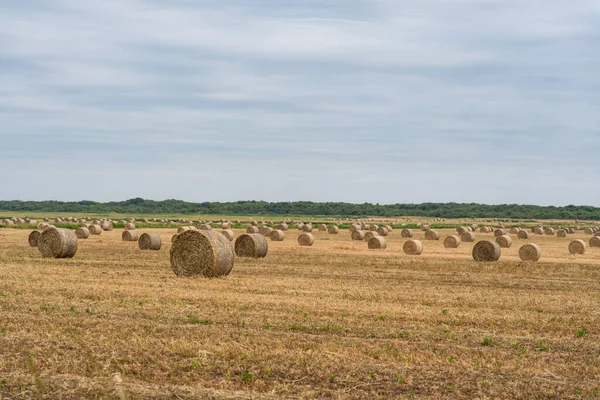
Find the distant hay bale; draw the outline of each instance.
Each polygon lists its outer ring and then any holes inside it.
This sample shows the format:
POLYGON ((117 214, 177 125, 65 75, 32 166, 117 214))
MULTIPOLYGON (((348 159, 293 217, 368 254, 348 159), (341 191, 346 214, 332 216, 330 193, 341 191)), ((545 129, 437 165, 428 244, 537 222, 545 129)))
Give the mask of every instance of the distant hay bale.
POLYGON ((298 230, 302 231, 303 229, 305 224, 301 222, 297 224, 298 230))
POLYGON ((264 226, 260 228, 260 232, 263 236, 268 237, 270 237, 270 235, 273 230, 273 228, 264 226))
POLYGON ((136 230, 134 223, 128 222, 124 224, 124 229, 127 230, 136 230))
POLYGON ((506 235, 506 233, 505 229, 501 228, 499 228, 494 231, 494 236, 497 237, 501 236, 506 235))
POLYGON ((252 221, 251 224, 251 226, 257 226, 257 222, 256 221, 252 221))
MULTIPOLYGON (((445 248, 458 248, 461 242, 461 238, 456 235, 451 235, 446 237, 443 243, 445 248)), ((464 233, 471 233, 466 231, 465 231, 464 233)))
POLYGON ((97 224, 93 224, 88 228, 90 232, 90 234, 95 235, 99 235, 101 234, 103 230, 101 226, 97 224))
POLYGON ((544 233, 544 229, 541 227, 537 227, 533 228, 532 232, 537 235, 543 235, 544 233))
POLYGON ((47 258, 71 258, 76 254, 78 246, 77 238, 72 230, 55 228, 50 228, 44 231, 43 231, 38 241, 38 248, 42 257, 47 258))
POLYGON ((235 235, 233 231, 229 229, 223 229, 221 232, 222 235, 226 237, 229 241, 233 241, 235 235))
POLYGON ((371 249, 376 249, 385 250, 387 247, 387 242, 385 238, 380 236, 375 236, 368 240, 368 248, 371 249))
POLYGON ((312 224, 305 224, 304 226, 303 224, 302 230, 303 232, 310 233, 313 231, 313 227, 312 224))
POLYGON ((107 221, 103 222, 101 226, 103 231, 112 231, 114 228, 113 224, 110 222, 107 221))
POLYGON ((518 232, 517 237, 520 239, 528 239, 529 237, 529 233, 527 231, 523 230, 522 230, 518 232))
POLYGON ((420 226, 420 230, 422 231, 426 231, 430 229, 430 224, 423 224, 420 226))
POLYGON ((493 232, 493 229, 490 227, 486 227, 488 226, 480 228, 480 233, 489 233, 493 232))
POLYGON ((278 226, 278 230, 284 231, 284 232, 288 230, 289 228, 287 224, 282 222, 278 226))
POLYGON ((235 259, 234 250, 229 241, 224 235, 218 232, 208 231, 198 231, 190 230, 177 235, 178 237, 174 242, 170 250, 170 261, 172 270, 177 276, 186 277, 193 276, 216 277, 220 277, 228 275, 233 268, 235 259))
POLYGON ((594 229, 590 227, 586 227, 584 230, 584 233, 588 235, 593 235, 595 233, 594 229))
POLYGON ((390 234, 393 230, 393 227, 390 225, 385 225, 385 227, 388 231, 390 234))
MULTIPOLYGON (((162 243, 160 235, 154 232, 145 233, 140 236, 138 241, 138 245, 141 250, 152 250, 156 251, 160 250, 162 243)), ((183 233, 178 235, 186 234, 186 232, 183 233)), ((187 232, 193 232, 192 230, 187 232)))
POLYGON ((273 230, 270 234, 269 236, 272 241, 283 241, 285 237, 285 235, 284 231, 280 230, 273 230))
POLYGON ((212 226, 209 224, 201 224, 198 228, 199 230, 204 231, 208 231, 212 230, 212 226))
POLYGON ((378 232, 374 231, 366 231, 364 235, 364 240, 368 242, 371 238, 379 236, 378 232))
POLYGON ((472 254, 474 260, 480 262, 484 262, 499 261, 501 254, 501 249, 497 243, 490 241, 484 240, 479 242, 475 245, 473 249, 472 254))
POLYGON ((298 238, 298 242, 300 246, 312 246, 314 243, 314 238, 312 234, 308 233, 302 233, 298 238))
POLYGON ((408 240, 408 241, 404 243, 403 248, 404 253, 408 255, 421 255, 423 251, 423 245, 421 241, 415 240, 408 240))
POLYGON ((403 229, 401 232, 401 237, 404 238, 411 238, 413 237, 413 233, 411 229, 403 229))
POLYGON ((377 231, 379 228, 379 226, 375 224, 373 224, 369 226, 369 230, 372 231, 377 231))
POLYGON ((138 231, 134 230, 124 230, 122 234, 122 241, 133 242, 138 241, 139 237, 139 235, 138 231))
POLYGON ((553 228, 547 228, 544 230, 544 234, 550 236, 554 235, 555 231, 553 228))
POLYGON ((354 241, 360 241, 364 240, 365 236, 365 232, 361 230, 356 230, 351 233, 351 239, 354 241))
POLYGON ((363 228, 359 225, 351 225, 349 228, 349 230, 351 233, 357 231, 361 231, 362 229, 363 228))
POLYGON ((76 237, 79 239, 88 239, 90 235, 90 231, 88 228, 84 227, 79 227, 75 232, 76 237))
POLYGON ((470 231, 470 229, 471 228, 467 227, 460 226, 456 228, 457 233, 460 235, 464 234, 466 232, 470 231))
POLYGON ((589 246, 592 247, 600 247, 600 237, 598 236, 593 236, 589 241, 589 246))
POLYGON ((573 234, 577 232, 576 231, 574 228, 568 228, 568 230, 567 230, 569 234, 573 234))
POLYGON ((379 236, 384 236, 382 237, 388 236, 389 232, 387 228, 383 227, 379 227, 376 232, 377 232, 379 236))
POLYGON ((327 231, 327 226, 324 224, 319 224, 318 227, 318 231, 324 232, 327 231))
POLYGON ((520 228, 514 227, 512 228, 511 228, 509 232, 511 233, 509 234, 518 234, 518 233, 520 230, 520 228))
POLYGON ((251 226, 247 228, 246 233, 251 234, 256 234, 260 233, 260 231, 258 227, 256 226, 251 226))
POLYGON ((430 229, 426 231, 425 232, 425 240, 439 240, 440 238, 440 233, 436 231, 430 229))
POLYGON ((328 227, 328 233, 331 234, 339 234, 339 228, 336 226, 332 225, 328 227))
POLYGON ((557 236, 557 237, 561 237, 562 238, 567 237, 567 231, 563 229, 560 229, 556 232, 557 236))
POLYGON ((570 254, 584 254, 587 246, 585 242, 580 239, 579 239, 572 241, 569 245, 569 250, 570 254))
POLYGON ((474 242, 476 238, 476 236, 474 232, 466 232, 461 235, 461 241, 466 242, 474 242))
POLYGON ((179 227, 177 231, 178 235, 180 233, 182 233, 186 231, 192 230, 193 227, 195 230, 195 227, 187 226, 181 226, 183 227, 179 227))
POLYGON ((232 225, 231 222, 227 221, 221 223, 221 229, 223 230, 227 230, 231 229, 232 225))
POLYGON ((28 240, 30 247, 38 247, 38 243, 41 236, 42 231, 36 230, 35 230, 31 232, 28 238, 28 240))
POLYGON ((512 240, 510 236, 506 235, 504 235, 496 237, 496 243, 502 248, 510 248, 512 244, 512 240))
POLYGON ((538 261, 541 257, 541 249, 537 244, 529 243, 521 247, 519 251, 519 256, 522 261, 538 261))
POLYGON ((258 233, 251 233, 249 234, 243 234, 238 237, 235 242, 235 252, 238 257, 257 258, 262 258, 266 256, 268 252, 268 243, 265 237, 258 233))

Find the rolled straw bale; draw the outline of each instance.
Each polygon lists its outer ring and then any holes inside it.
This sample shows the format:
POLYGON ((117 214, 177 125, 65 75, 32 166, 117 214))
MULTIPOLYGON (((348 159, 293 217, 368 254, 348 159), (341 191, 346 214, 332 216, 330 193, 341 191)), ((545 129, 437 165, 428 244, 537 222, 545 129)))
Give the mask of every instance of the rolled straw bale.
POLYGON ((312 234, 308 233, 302 233, 298 238, 298 242, 300 246, 312 246, 314 242, 314 238, 312 234))
POLYGON ((221 223, 221 229, 223 230, 227 230, 231 229, 232 224, 230 223, 232 222, 226 221, 221 223))
POLYGON ((567 231, 563 229, 560 229, 556 232, 557 236, 558 237, 562 237, 560 238, 567 237, 567 231))
POLYGON ((235 235, 233 231, 229 229, 225 229, 221 231, 221 234, 226 237, 229 241, 233 241, 235 235))
POLYGON ((364 235, 364 240, 368 242, 371 238, 378 236, 379 236, 378 232, 374 231, 366 231, 364 235))
POLYGON ((475 261, 484 262, 499 261, 501 254, 501 249, 497 243, 490 241, 484 240, 477 243, 473 248, 472 255, 475 261))
MULTIPOLYGON (((161 238, 159 234, 154 232, 145 233, 140 236, 138 241, 138 245, 141 250, 156 250, 154 251, 160 250, 162 243, 161 238)), ((191 230, 187 232, 192 232, 191 230)))
POLYGON ((249 234, 243 234, 238 237, 235 242, 235 252, 238 257, 261 258, 266 256, 268 252, 268 243, 265 237, 258 233, 253 233, 249 234))
POLYGON ((528 239, 529 237, 529 233, 527 231, 523 230, 521 230, 517 235, 518 238, 521 239, 528 239))
POLYGON ((519 251, 519 256, 522 261, 538 261, 541 257, 541 249, 537 244, 529 243, 521 247, 519 251))
POLYGON ((38 242, 38 248, 42 257, 47 258, 71 258, 76 254, 78 246, 77 238, 74 232, 68 229, 50 228, 42 232, 38 242))
POLYGON ((461 235, 468 231, 470 231, 470 228, 461 226, 459 227, 457 227, 456 230, 459 235, 461 235))
POLYGON ((413 236, 412 230, 410 229, 403 229, 401 232, 401 237, 404 238, 412 238, 413 236))
POLYGON ((304 223, 301 222, 297 224, 298 230, 302 231, 304 227, 304 223))
POLYGON ((555 231, 553 228, 547 228, 544 230, 544 234, 550 236, 554 235, 555 231))
POLYGON ((533 228, 532 232, 537 235, 543 235, 544 233, 544 229, 541 227, 537 227, 533 228))
POLYGON ((512 244, 512 240, 510 236, 506 235, 504 235, 496 237, 496 243, 502 248, 510 248, 512 244))
POLYGON ((252 221, 251 224, 251 226, 257 226, 257 222, 256 221, 252 221))
POLYGON ((308 233, 309 233, 313 231, 313 227, 312 224, 305 224, 304 226, 303 224, 302 231, 308 233))
POLYGON ((284 232, 288 230, 289 228, 287 224, 288 223, 280 223, 278 226, 278 230, 284 231, 284 232))
POLYGON ((328 227, 328 233, 331 234, 339 234, 339 228, 336 226, 332 225, 328 227))
POLYGON ((319 224, 318 227, 318 231, 322 231, 323 232, 327 231, 327 225, 323 224, 319 224))
POLYGON ((509 234, 519 234, 517 233, 521 230, 520 229, 516 227, 512 227, 514 228, 511 228, 509 232, 511 233, 509 234))
POLYGON ((351 233, 351 239, 354 241, 360 241, 364 240, 365 236, 365 232, 361 230, 356 230, 351 233))
POLYGON ((128 222, 124 224, 124 229, 127 230, 136 230, 134 223, 130 222, 128 222))
POLYGON ((97 224, 92 224, 94 225, 90 225, 89 230, 91 235, 99 235, 101 234, 103 230, 101 226, 97 224))
POLYGON ((576 231, 574 228, 568 228, 568 232, 569 234, 573 234, 577 232, 576 231))
POLYGON ((589 227, 588 227, 584 229, 584 233, 589 235, 593 235, 595 233, 593 228, 589 227))
POLYGON ((388 232, 387 228, 383 227, 379 227, 377 230, 377 234, 378 232, 379 236, 384 236, 382 237, 388 236, 389 232, 388 232))
POLYGON ((28 238, 28 240, 30 247, 37 247, 38 245, 39 240, 41 236, 42 231, 36 230, 35 230, 31 232, 28 238))
POLYGON ((76 237, 79 239, 85 239, 89 238, 90 234, 90 230, 88 228, 84 227, 79 227, 75 232, 76 237))
POLYGON ((179 234, 174 234, 171 238, 171 243, 174 243, 178 235, 179 234))
POLYGON ((584 254, 587 246, 585 242, 586 241, 580 240, 582 239, 578 239, 573 241, 569 244, 569 252, 572 254, 584 254))
POLYGON ((489 227, 481 227, 480 229, 480 233, 490 233, 489 231, 489 227))
POLYGON ((354 224, 349 227, 349 230, 351 233, 355 231, 359 231, 362 230, 362 226, 354 224))
POLYGON ((600 247, 600 237, 598 236, 593 236, 589 241, 589 246, 592 247, 600 247))
MULTIPOLYGON (((461 238, 456 235, 451 235, 446 237, 443 243, 445 248, 458 248, 461 242, 461 238)), ((469 232, 463 232, 466 233, 471 233, 469 232)))
POLYGON ((390 234, 393 230, 393 227, 390 225, 385 225, 385 227, 388 231, 390 234))
POLYGON ((260 228, 260 232, 263 236, 268 237, 270 237, 270 235, 273 230, 273 228, 264 226, 260 228))
POLYGON ((369 230, 372 231, 377 231, 379 227, 378 225, 374 224, 373 224, 369 226, 369 230))
POLYGON ((373 236, 368 242, 368 248, 371 249, 376 249, 385 250, 387 247, 387 242, 385 238, 380 236, 373 236))
POLYGON ((260 231, 258 227, 256 226, 251 226, 247 228, 246 232, 249 234, 256 234, 260 233, 260 231))
POLYGON ((366 224, 361 224, 362 230, 367 231, 369 231, 371 226, 372 225, 366 224))
POLYGON ((198 228, 199 230, 204 231, 208 231, 212 230, 212 226, 209 224, 201 224, 198 228))
POLYGON ((404 253, 408 255, 421 255, 423 251, 423 245, 421 241, 415 240, 408 240, 408 241, 404 243, 403 248, 404 253))
POLYGON ((430 224, 423 224, 420 226, 420 230, 422 231, 426 231, 430 229, 430 224))
POLYGON ((494 231, 494 236, 497 237, 501 236, 506 235, 506 233, 505 229, 501 228, 499 228, 494 231))
POLYGON ((272 241, 283 241, 285 237, 285 235, 284 231, 280 230, 273 230, 270 234, 269 236, 272 241))
POLYGON ((178 234, 183 232, 191 230, 192 227, 190 226, 181 226, 183 227, 179 227, 177 231, 178 234))
POLYGON ((110 222, 107 221, 103 222, 101 226, 103 231, 112 231, 114 228, 113 224, 110 222))
POLYGON ((229 241, 222 233, 210 231, 200 231, 190 230, 178 234, 170 250, 170 261, 173 272, 178 276, 186 277, 198 275, 206 277, 219 277, 228 275, 233 268, 235 259, 234 250, 229 241))
POLYGON ((126 230, 122 232, 122 241, 133 242, 135 242, 139 240, 139 235, 138 231, 134 230, 126 230))
POLYGON ((461 235, 461 241, 468 242, 474 242, 476 237, 474 232, 466 232, 461 235))
POLYGON ((430 229, 426 231, 425 232, 425 240, 439 240, 440 238, 440 233, 436 231, 430 229))

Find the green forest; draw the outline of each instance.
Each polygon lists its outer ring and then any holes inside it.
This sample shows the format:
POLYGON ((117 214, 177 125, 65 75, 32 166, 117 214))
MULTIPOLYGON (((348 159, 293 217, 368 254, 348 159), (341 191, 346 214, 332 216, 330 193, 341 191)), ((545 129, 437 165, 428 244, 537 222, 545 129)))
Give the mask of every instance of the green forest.
POLYGON ((100 203, 92 201, 66 202, 54 201, 0 201, 0 212, 18 212, 79 213, 101 214, 112 213, 150 215, 155 214, 248 215, 292 215, 350 217, 381 216, 387 217, 414 216, 449 218, 498 218, 529 219, 600 219, 600 208, 589 206, 577 206, 571 205, 562 207, 508 204, 498 205, 490 205, 471 203, 435 203, 382 205, 369 203, 357 204, 338 202, 271 202, 259 201, 213 202, 194 203, 177 200, 154 201, 137 198, 124 201, 100 203))

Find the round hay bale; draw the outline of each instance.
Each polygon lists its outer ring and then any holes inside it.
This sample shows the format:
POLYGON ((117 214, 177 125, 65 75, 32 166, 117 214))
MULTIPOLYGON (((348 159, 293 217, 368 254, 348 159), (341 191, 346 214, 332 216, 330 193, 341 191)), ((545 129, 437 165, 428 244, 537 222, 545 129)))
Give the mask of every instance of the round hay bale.
POLYGON ((538 261, 541 257, 541 251, 540 247, 536 244, 531 243, 525 245, 520 248, 519 252, 519 256, 522 261, 538 261))
POLYGON ((411 238, 413 237, 413 233, 411 229, 403 229, 401 232, 401 237, 404 238, 411 238))
POLYGON ((235 259, 234 251, 228 239, 221 233, 210 231, 200 231, 190 230, 177 235, 177 239, 174 242, 170 250, 170 261, 173 272, 178 276, 186 277, 199 275, 206 277, 219 277, 228 275, 233 268, 235 259))
POLYGON ((456 228, 457 233, 462 236, 463 233, 470 231, 470 229, 469 227, 465 227, 461 226, 456 228))
POLYGON ((257 226, 257 222, 256 221, 252 221, 251 224, 251 226, 257 226))
POLYGON ((375 236, 368 240, 368 248, 370 249, 374 249, 385 250, 387 247, 387 242, 385 238, 380 236, 375 236))
POLYGON ((529 237, 529 233, 527 231, 523 230, 522 230, 518 232, 517 237, 520 239, 528 239, 529 237))
POLYGON ((235 252, 238 257, 261 258, 265 257, 268 252, 268 243, 265 237, 258 233, 242 234, 236 239, 234 247, 235 247, 235 252))
POLYGON ((280 223, 278 226, 278 230, 284 231, 284 232, 288 230, 289 228, 287 224, 288 223, 280 223))
POLYGON ((266 237, 270 237, 270 235, 274 228, 268 227, 262 226, 264 227, 259 228, 262 235, 266 237))
POLYGON ((272 241, 283 241, 285 237, 285 233, 281 230, 273 230, 270 234, 269 236, 272 241))
POLYGON ((589 246, 592 247, 600 247, 600 237, 598 236, 593 236, 589 241, 589 246))
POLYGON ((499 261, 501 254, 501 249, 497 243, 490 241, 485 240, 479 242, 475 245, 473 249, 472 254, 474 260, 480 262, 484 262, 499 261))
POLYGON ((138 231, 134 230, 124 230, 122 234, 122 241, 133 242, 138 241, 139 237, 139 235, 138 231))
POLYGON ((301 222, 299 224, 298 222, 297 228, 298 226, 298 230, 302 231, 304 227, 305 224, 301 222))
POLYGON ((375 224, 371 225, 369 225, 369 230, 372 231, 377 231, 379 228, 379 226, 375 224))
POLYGON ((573 234, 577 231, 573 228, 568 228, 568 232, 569 234, 573 234))
POLYGON ((310 224, 306 224, 304 225, 303 226, 301 230, 304 231, 302 232, 311 233, 313 230, 313 226, 310 224))
POLYGON ((595 232, 593 228, 589 227, 588 227, 584 229, 584 233, 589 235, 593 235, 595 232))
POLYGON ((422 231, 426 231, 430 229, 430 224, 423 224, 420 226, 420 230, 422 231))
POLYGON ((49 224, 44 222, 41 222, 37 225, 38 229, 38 230, 42 231, 46 229, 51 226, 49 224))
POLYGON ((322 224, 318 225, 318 231, 322 231, 323 232, 327 231, 327 226, 325 224, 322 224))
POLYGON ((75 232, 76 237, 79 239, 85 239, 89 238, 90 234, 90 230, 88 228, 84 227, 79 227, 75 232))
POLYGON ((92 224, 94 225, 90 225, 89 230, 91 235, 99 235, 101 234, 103 230, 101 226, 98 224, 92 224))
POLYGON ((229 241, 233 241, 235 237, 235 235, 233 231, 229 229, 225 229, 221 231, 221 234, 225 236, 229 241))
POLYGON ((361 230, 356 230, 351 233, 351 239, 354 241, 360 241, 364 240, 365 236, 365 232, 361 230))
MULTIPOLYGON (((154 232, 145 233, 140 236, 138 241, 138 245, 141 250, 153 250, 155 251, 160 250, 162 243, 160 235, 154 232)), ((181 235, 187 232, 185 232, 177 235, 181 235)), ((187 231, 192 232, 194 231, 187 231)))
POLYGON ((134 223, 128 222, 124 224, 124 229, 127 230, 136 230, 134 223))
POLYGON ((212 230, 212 226, 209 224, 201 224, 198 228, 199 230, 204 231, 208 231, 212 230))
POLYGON ((38 248, 42 257, 47 258, 71 258, 77 253, 78 243, 75 233, 68 229, 50 228, 44 231, 43 231, 38 241, 38 248))
POLYGON ((351 225, 349 228, 349 230, 351 233, 356 231, 360 231, 362 230, 362 226, 358 225, 351 225))
POLYGON ((298 238, 298 242, 300 246, 312 246, 314 243, 314 238, 312 234, 308 233, 302 233, 298 238))
POLYGON ((440 233, 436 231, 430 229, 426 231, 425 232, 425 240, 439 240, 440 238, 440 233))
POLYGON ((28 238, 28 240, 30 247, 37 247, 38 245, 39 240, 41 236, 42 231, 36 230, 35 230, 31 232, 28 238))
POLYGON ((382 237, 388 236, 389 233, 388 229, 384 227, 379 227, 381 228, 378 228, 376 232, 377 232, 379 236, 384 236, 382 237))
POLYGON ((521 230, 520 229, 516 227, 512 227, 514 228, 511 228, 509 232, 511 233, 509 234, 519 234, 517 233, 521 230))
POLYGON ((260 231, 258 227, 256 226, 251 226, 247 228, 246 233, 251 234, 256 234, 260 233, 260 231))
POLYGON ((181 226, 183 227, 179 227, 177 231, 178 234, 187 231, 191 230, 192 227, 188 226, 181 226))
POLYGON ((415 240, 408 240, 408 241, 404 243, 403 248, 404 253, 408 255, 421 255, 423 251, 423 245, 421 241, 415 240))
POLYGON ((368 242, 371 238, 379 236, 378 232, 374 231, 366 231, 364 235, 364 240, 368 242))
POLYGON ((496 243, 502 248, 510 248, 512 244, 512 240, 510 236, 506 235, 504 235, 496 237, 496 243))
POLYGON ((385 225, 385 227, 388 231, 390 234, 393 230, 393 227, 390 225, 385 225))
POLYGON ((560 230, 556 231, 557 237, 561 237, 562 238, 567 237, 567 231, 563 229, 558 229, 560 230))
POLYGON ((544 234, 550 236, 554 235, 555 231, 553 228, 547 228, 544 230, 544 234))
POLYGON ((336 226, 332 225, 328 227, 328 233, 331 234, 339 234, 339 228, 336 226))
MULTIPOLYGON (((451 235, 446 237, 443 243, 445 248, 458 248, 461 242, 461 238, 456 235, 451 235)), ((472 233, 466 231, 463 233, 472 233)))
POLYGON ((541 227, 537 227, 533 228, 532 232, 537 235, 543 235, 544 233, 544 229, 541 227))
POLYGON ((499 228, 494 231, 494 236, 497 237, 506 235, 506 233, 505 229, 501 228, 499 228))
POLYGON ((470 232, 466 232, 461 235, 461 241, 468 242, 474 242, 476 238, 475 233, 471 231, 470 232))
POLYGON ((230 230, 232 225, 231 222, 227 221, 226 221, 221 224, 221 229, 224 230, 230 230))
POLYGON ((569 250, 570 254, 584 254, 587 246, 585 242, 586 241, 580 240, 582 239, 578 239, 573 241, 569 244, 569 250))
POLYGON ((101 227, 103 231, 112 231, 114 228, 113 224, 110 222, 106 221, 102 223, 101 227))

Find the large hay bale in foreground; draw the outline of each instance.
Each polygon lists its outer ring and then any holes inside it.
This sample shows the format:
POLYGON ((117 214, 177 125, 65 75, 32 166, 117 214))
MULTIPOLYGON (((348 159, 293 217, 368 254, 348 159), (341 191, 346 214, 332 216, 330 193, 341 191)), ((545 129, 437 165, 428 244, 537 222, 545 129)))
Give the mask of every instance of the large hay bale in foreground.
POLYGON ((401 232, 401 237, 404 238, 411 238, 413 237, 413 233, 411 229, 403 229, 401 232))
POLYGON ((443 243, 445 248, 458 248, 461 242, 461 239, 456 235, 451 235, 446 237, 443 243))
POLYGON ((529 237, 529 233, 527 231, 523 230, 522 230, 518 232, 517 237, 520 239, 528 239, 529 237))
POLYGON ((312 234, 308 233, 302 233, 298 238, 298 242, 300 246, 312 246, 314 243, 314 238, 312 234))
POLYGON ((265 237, 258 233, 242 234, 236 239, 234 247, 235 247, 235 252, 238 257, 261 258, 266 256, 268 252, 268 243, 265 237))
MULTIPOLYGON (((159 234, 154 232, 148 232, 150 233, 145 233, 140 236, 138 241, 138 245, 141 250, 152 250, 156 251, 160 250, 162 243, 161 238, 159 234)), ((191 230, 187 232, 192 232, 191 230)))
POLYGON ((525 245, 520 248, 519 252, 519 256, 522 261, 538 261, 541 257, 541 251, 540 247, 536 244, 531 243, 525 245))
POLYGON ((225 229, 221 231, 221 234, 225 237, 230 241, 233 241, 235 237, 234 231, 229 229, 225 229))
POLYGON ((404 243, 403 248, 404 253, 408 255, 421 255, 423 251, 423 245, 421 241, 415 240, 408 240, 408 241, 404 243))
POLYGON ((246 233, 251 234, 256 234, 260 233, 260 229, 256 226, 251 226, 247 228, 246 233))
POLYGON ((506 235, 504 235, 496 237, 496 243, 502 248, 510 248, 512 244, 512 240, 510 236, 506 235))
POLYGON ((228 275, 234 266, 235 256, 233 248, 227 238, 219 232, 190 230, 178 234, 170 250, 170 259, 171 267, 176 275, 185 277, 198 275, 206 277, 219 277, 228 275))
POLYGON ((134 230, 124 230, 122 234, 122 240, 125 241, 130 242, 134 242, 139 240, 139 235, 138 231, 134 230))
POLYGON ((79 239, 85 239, 89 238, 90 234, 90 230, 88 228, 84 227, 79 227, 75 232, 76 237, 79 239))
POLYGON ((283 241, 285 237, 285 233, 281 230, 273 230, 270 234, 269 236, 272 241, 283 241))
POLYGON ((385 238, 380 236, 375 236, 368 240, 368 248, 371 249, 376 249, 385 250, 387 247, 387 242, 385 238))
POLYGON ((136 230, 136 228, 134 224, 135 223, 128 222, 124 224, 124 229, 127 230, 136 230))
POLYGON ((351 233, 351 239, 354 241, 360 241, 364 240, 365 236, 365 232, 360 230, 356 230, 351 233))
POLYGON ((494 236, 497 237, 501 236, 506 235, 506 233, 505 229, 501 228, 499 228, 494 231, 494 236))
POLYGON ((43 231, 38 241, 38 248, 42 257, 47 258, 71 258, 77 253, 78 243, 75 233, 68 229, 50 228, 44 231, 43 231))
POLYGON ((364 235, 364 240, 368 242, 371 238, 379 236, 378 232, 374 231, 366 231, 364 235))
POLYGON ((388 236, 389 232, 387 228, 385 227, 379 227, 376 232, 377 232, 379 236, 384 236, 382 237, 388 236))
POLYGON ((598 236, 593 236, 589 241, 589 246, 592 247, 600 247, 600 237, 598 236))
POLYGON ((430 230, 425 231, 425 239, 428 240, 439 240, 440 238, 440 233, 434 230, 428 229, 430 230))
POLYGON ((339 234, 339 228, 336 226, 332 225, 328 227, 328 233, 331 234, 339 234))
POLYGON ((103 230, 101 226, 98 224, 91 224, 89 228, 90 234, 95 235, 99 235, 101 234, 103 230))
POLYGON ((499 261, 501 254, 501 250, 498 244, 491 241, 484 240, 477 243, 474 247, 472 253, 473 258, 475 261, 484 262, 499 261))
POLYGON ((35 230, 31 232, 28 238, 28 240, 30 247, 37 247, 42 231, 36 230, 35 230))
POLYGON ((468 242, 474 242, 476 238, 475 232, 471 231, 470 232, 466 232, 461 235, 461 241, 468 242))
POLYGON ((569 252, 572 254, 584 254, 587 246, 585 242, 580 239, 579 239, 572 241, 569 245, 569 252))

